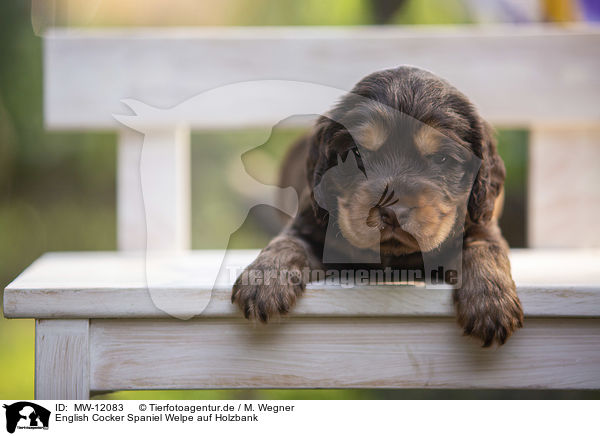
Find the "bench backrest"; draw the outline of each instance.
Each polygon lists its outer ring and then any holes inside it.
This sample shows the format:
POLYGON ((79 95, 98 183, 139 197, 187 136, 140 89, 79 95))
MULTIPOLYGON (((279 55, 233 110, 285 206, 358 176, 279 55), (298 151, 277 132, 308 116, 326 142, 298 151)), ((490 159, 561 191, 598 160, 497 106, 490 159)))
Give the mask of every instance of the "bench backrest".
MULTIPOLYGON (((242 28, 90 30, 51 30, 44 38, 45 87, 45 123, 49 129, 107 129, 119 131, 118 182, 118 228, 120 249, 142 249, 149 241, 154 248, 185 249, 190 244, 189 128, 234 127, 244 119, 269 122, 268 106, 255 105, 252 118, 240 112, 211 116, 208 120, 201 117, 161 127, 154 138, 152 159, 159 175, 154 182, 142 187, 139 170, 142 135, 125 128, 112 115, 127 112, 120 100, 134 99, 159 108, 169 108, 211 88, 242 81, 272 79, 305 81, 348 90, 363 76, 377 70, 408 64, 426 68, 446 78, 478 104, 483 116, 497 126, 531 128, 528 200, 528 244, 538 247, 558 246, 563 247, 600 246, 599 216, 600 210, 600 28, 576 27, 525 26, 476 27, 242 28), (146 238, 144 226, 145 211, 159 217, 161 231, 146 238), (139 192, 144 191, 144 204, 139 192)), ((332 103, 326 94, 318 104, 326 108, 332 103)))

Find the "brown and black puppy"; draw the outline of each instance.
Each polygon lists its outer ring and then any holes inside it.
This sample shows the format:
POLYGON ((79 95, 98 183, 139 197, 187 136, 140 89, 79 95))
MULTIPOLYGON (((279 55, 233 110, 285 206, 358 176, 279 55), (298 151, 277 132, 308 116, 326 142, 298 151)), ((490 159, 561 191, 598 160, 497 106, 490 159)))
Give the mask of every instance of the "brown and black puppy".
POLYGON ((500 196, 505 175, 504 165, 497 153, 491 128, 479 115, 467 98, 448 83, 431 73, 414 67, 400 67, 368 75, 325 116, 320 117, 313 131, 293 147, 283 167, 282 186, 294 186, 301 195, 300 212, 279 236, 274 238, 237 280, 233 288, 232 301, 239 305, 246 317, 264 322, 290 310, 312 276, 305 271, 357 268, 422 270, 424 274, 440 265, 457 265, 460 276, 455 283, 454 298, 459 322, 466 333, 480 339, 486 347, 495 342, 502 344, 523 323, 523 313, 510 272, 507 244, 501 235, 494 210, 500 196))

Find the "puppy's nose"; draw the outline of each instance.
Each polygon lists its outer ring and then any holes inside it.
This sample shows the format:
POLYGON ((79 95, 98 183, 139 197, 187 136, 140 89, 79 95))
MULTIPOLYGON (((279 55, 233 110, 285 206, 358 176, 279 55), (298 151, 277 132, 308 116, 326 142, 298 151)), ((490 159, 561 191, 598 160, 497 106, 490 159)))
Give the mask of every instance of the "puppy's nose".
POLYGON ((394 227, 400 227, 400 221, 405 218, 409 209, 408 207, 380 207, 379 211, 383 224, 394 227))
POLYGON ((379 208, 379 213, 384 224, 387 225, 394 227, 398 226, 399 224, 395 215, 393 211, 389 208, 383 207, 384 208, 379 208))

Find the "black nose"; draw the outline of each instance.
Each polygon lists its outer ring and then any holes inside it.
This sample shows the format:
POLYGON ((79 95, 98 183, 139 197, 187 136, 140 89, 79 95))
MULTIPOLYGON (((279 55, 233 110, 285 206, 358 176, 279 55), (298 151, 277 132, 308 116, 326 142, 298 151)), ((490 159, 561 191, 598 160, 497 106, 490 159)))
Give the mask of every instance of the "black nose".
POLYGON ((402 219, 406 214, 410 208, 401 207, 397 207, 393 208, 389 207, 380 207, 379 211, 382 221, 385 225, 390 226, 394 228, 400 226, 400 221, 399 223, 398 218, 402 219))
POLYGON ((399 225, 399 224, 396 217, 394 213, 391 209, 383 207, 384 208, 379 208, 379 212, 383 223, 390 226, 395 227, 399 225))

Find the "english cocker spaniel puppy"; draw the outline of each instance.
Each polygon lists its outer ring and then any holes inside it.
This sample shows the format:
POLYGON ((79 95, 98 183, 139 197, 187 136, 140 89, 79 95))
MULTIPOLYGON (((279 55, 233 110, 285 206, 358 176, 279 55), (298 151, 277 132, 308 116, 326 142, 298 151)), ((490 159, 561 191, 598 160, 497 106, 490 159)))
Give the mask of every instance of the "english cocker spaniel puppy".
POLYGON ((246 318, 265 322, 290 310, 316 272, 347 271, 411 271, 430 284, 435 278, 452 286, 458 321, 465 333, 479 339, 486 346, 503 343, 523 323, 523 311, 511 276, 507 244, 500 232, 497 216, 505 174, 503 162, 497 153, 492 129, 466 97, 447 82, 431 73, 414 67, 401 67, 374 73, 364 78, 326 115, 319 118, 312 132, 293 145, 283 165, 281 186, 294 186, 300 194, 300 209, 296 217, 262 250, 257 258, 238 278, 233 287, 232 301, 240 307, 246 318))

